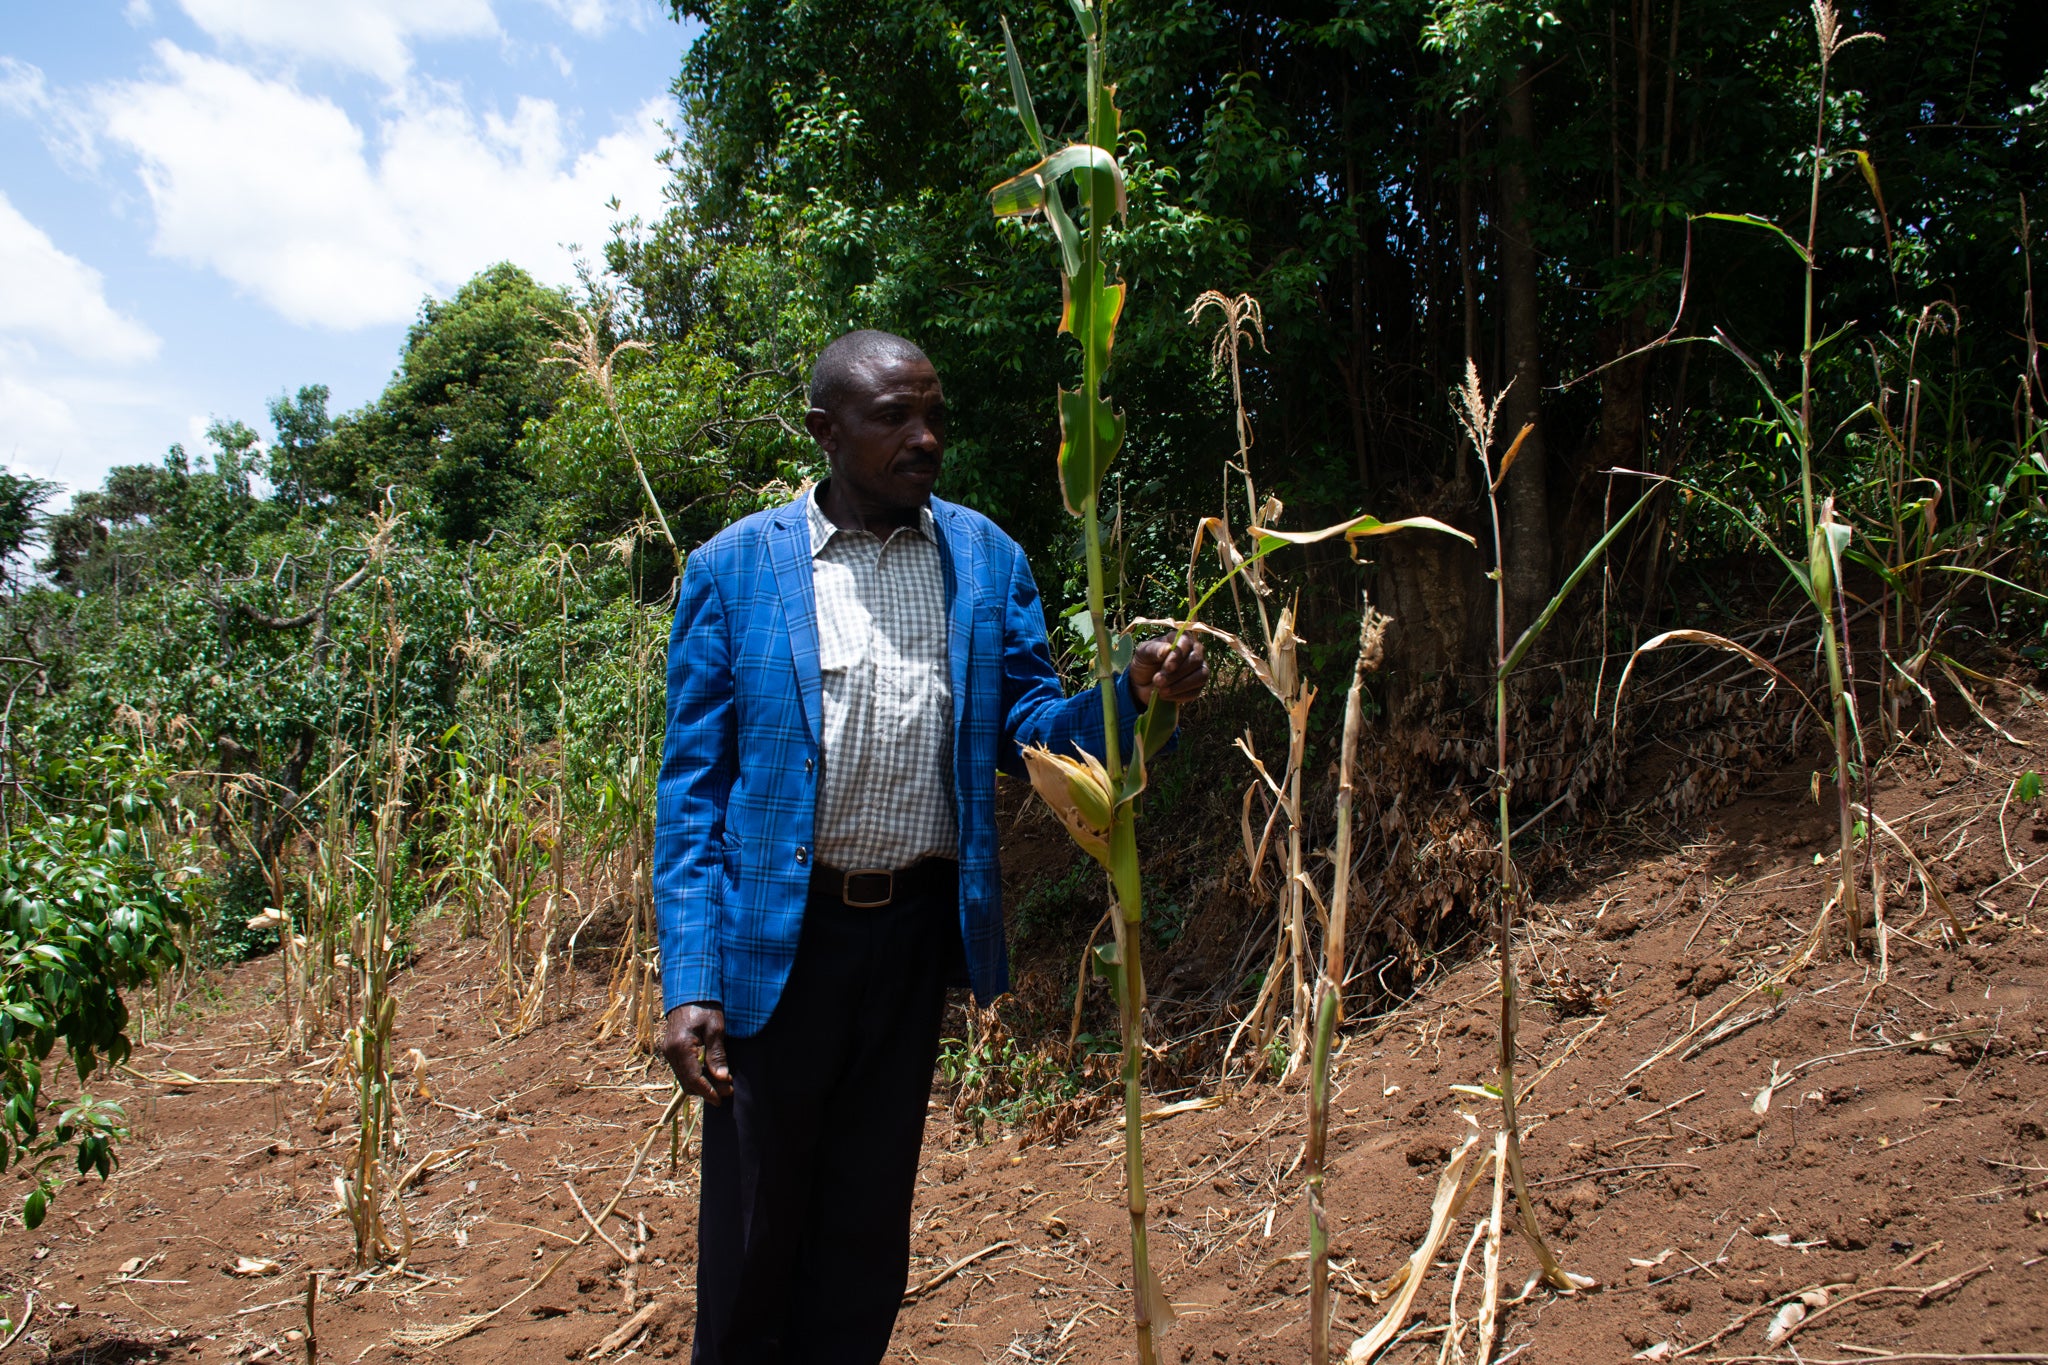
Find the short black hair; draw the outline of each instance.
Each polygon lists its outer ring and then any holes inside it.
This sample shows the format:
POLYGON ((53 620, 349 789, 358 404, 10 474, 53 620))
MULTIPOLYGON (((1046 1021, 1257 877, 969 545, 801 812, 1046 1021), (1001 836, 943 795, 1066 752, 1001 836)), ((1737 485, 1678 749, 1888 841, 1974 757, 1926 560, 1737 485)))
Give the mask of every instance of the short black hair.
POLYGON ((896 334, 874 329, 861 329, 844 334, 825 347, 811 369, 808 384, 808 403, 811 408, 831 412, 844 400, 856 369, 871 362, 893 360, 930 361, 924 352, 912 342, 896 334))

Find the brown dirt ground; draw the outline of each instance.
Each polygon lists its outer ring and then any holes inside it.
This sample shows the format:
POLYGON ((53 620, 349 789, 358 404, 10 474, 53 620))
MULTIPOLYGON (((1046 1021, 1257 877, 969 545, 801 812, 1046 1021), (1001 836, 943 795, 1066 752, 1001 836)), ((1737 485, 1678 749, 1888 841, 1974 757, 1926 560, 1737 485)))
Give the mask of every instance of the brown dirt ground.
MULTIPOLYGON (((2048 860, 2048 811, 2003 800, 2035 752, 1983 737, 1966 752, 1938 745, 1896 760, 1878 809, 1925 856, 1970 932, 1954 947, 1903 858, 1886 855, 1889 973, 1830 944, 1777 990, 1753 989, 1803 945, 1827 895, 1831 812, 1810 800, 1805 769, 1783 771, 1694 830, 1642 830, 1631 855, 1546 892, 1523 939, 1526 1165, 1542 1221, 1568 1265, 1604 1287, 1567 1299, 1542 1290, 1507 1310, 1501 1353, 1528 1363, 1619 1361, 1668 1341, 1672 1354, 1743 1324, 1685 1359, 1840 1359, 1911 1350, 2047 1359, 2048 1244, 2048 944, 2033 922, 2048 860), (1774 1353, 1763 1337, 1778 1298, 1823 1285, 1838 1304, 1774 1353), (1783 1079, 1763 1116, 1752 1105, 1774 1073, 1783 1079)), ((307 1270, 324 1270, 317 1334, 324 1361, 392 1360, 394 1329, 453 1323, 517 1294, 583 1227, 567 1185, 595 1209, 614 1193, 669 1087, 621 1045, 590 1042, 599 977, 583 979, 584 1010, 518 1040, 501 1040, 486 1020, 483 949, 448 938, 431 923, 401 989, 396 1053, 424 1052, 426 1090, 405 1100, 405 1161, 475 1144, 406 1193, 414 1253, 404 1269, 354 1276, 332 1181, 350 1141, 345 1097, 315 1120, 321 1062, 277 1055, 273 965, 255 962, 218 978, 223 994, 137 1049, 142 1073, 186 1072, 198 1083, 109 1083, 139 1126, 112 1181, 68 1188, 45 1227, 0 1241, 0 1293, 36 1293, 35 1323, 14 1358, 89 1362, 294 1360, 307 1270), (234 1278, 239 1255, 279 1262, 275 1275, 234 1278)), ((935 1098, 917 1207, 912 1285, 986 1251, 905 1307, 892 1354, 903 1361, 1111 1361, 1129 1358, 1126 1230, 1113 1119, 1056 1146, 974 1142, 935 1098)), ((1306 1358, 1304 1093, 1298 1081, 1254 1086, 1148 1127, 1155 1258, 1182 1320, 1162 1341, 1165 1360, 1259 1365, 1306 1358)), ((1486 1110, 1449 1086, 1492 1077, 1493 963, 1467 945, 1397 1011, 1352 1026, 1337 1067, 1330 1173, 1339 1349, 1377 1317, 1365 1289, 1386 1280, 1420 1239, 1442 1161, 1486 1110)), ((620 1256, 587 1244, 537 1293, 440 1355, 462 1363, 578 1359, 623 1322, 620 1256)), ((640 1287, 675 1308, 626 1354, 686 1356, 693 1267, 694 1174, 660 1142, 610 1227, 621 1241, 640 1217, 652 1237, 640 1287)), ((1436 1359, 1454 1263, 1489 1195, 1484 1185, 1441 1253, 1389 1362, 1436 1359)), ((1510 1242, 1502 1277, 1511 1295, 1530 1274, 1531 1256, 1510 1242)), ((2048 739, 2031 705, 2006 720, 2023 738, 2048 739)))

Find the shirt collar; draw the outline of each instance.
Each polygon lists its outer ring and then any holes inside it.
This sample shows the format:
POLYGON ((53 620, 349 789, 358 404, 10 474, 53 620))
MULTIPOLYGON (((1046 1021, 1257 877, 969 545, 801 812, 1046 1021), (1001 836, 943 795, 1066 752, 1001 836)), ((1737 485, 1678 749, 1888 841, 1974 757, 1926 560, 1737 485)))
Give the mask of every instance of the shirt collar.
MULTIPOLYGON (((818 490, 823 485, 814 485, 805 497, 806 515, 813 557, 818 555, 836 534, 843 533, 845 528, 839 527, 825 514, 818 501, 818 490)), ((922 507, 914 530, 936 545, 938 540, 934 515, 928 502, 922 507)))

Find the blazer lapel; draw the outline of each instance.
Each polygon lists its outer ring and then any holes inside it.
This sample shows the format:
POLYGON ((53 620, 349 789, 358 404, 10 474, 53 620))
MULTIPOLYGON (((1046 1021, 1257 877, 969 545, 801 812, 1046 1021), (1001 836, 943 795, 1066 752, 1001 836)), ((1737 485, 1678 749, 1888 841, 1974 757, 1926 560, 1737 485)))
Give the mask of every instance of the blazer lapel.
POLYGON ((787 628, 803 709, 814 743, 823 745, 822 687, 819 657, 819 643, 811 549, 805 501, 801 499, 785 508, 770 538, 770 559, 787 628))
MULTIPOLYGON (((949 631, 949 657, 955 732, 956 736, 964 729, 968 700, 968 666, 972 643, 975 575, 978 567, 974 562, 972 539, 961 530, 951 505, 933 497, 931 504, 938 536, 946 590, 949 631)), ((956 757, 960 746, 956 742, 956 757)))

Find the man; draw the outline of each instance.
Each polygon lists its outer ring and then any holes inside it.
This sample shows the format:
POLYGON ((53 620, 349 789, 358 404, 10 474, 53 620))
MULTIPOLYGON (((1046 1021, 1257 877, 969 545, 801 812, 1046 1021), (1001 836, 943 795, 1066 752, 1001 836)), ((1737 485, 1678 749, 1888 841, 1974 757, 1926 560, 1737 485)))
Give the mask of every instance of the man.
MULTIPOLYGON (((653 877, 667 1016, 663 1049, 684 1089, 705 1098, 695 1365, 768 1365, 795 1361, 871 1365, 884 1355, 905 1284, 914 1180, 947 983, 970 984, 984 1003, 1008 989, 994 816, 996 770, 1021 771, 1020 745, 1103 750, 1102 706, 1094 689, 1068 699, 1049 659, 1042 607, 1023 551, 987 518, 930 496, 945 453, 946 411, 938 376, 919 348, 892 334, 862 330, 831 343, 812 369, 806 425, 829 463, 830 478, 793 504, 744 518, 692 554, 679 593, 669 664, 666 751, 659 784, 653 877)), ((1208 677, 1201 649, 1145 641, 1116 686, 1125 753, 1136 718, 1154 696, 1192 700, 1208 677)))

